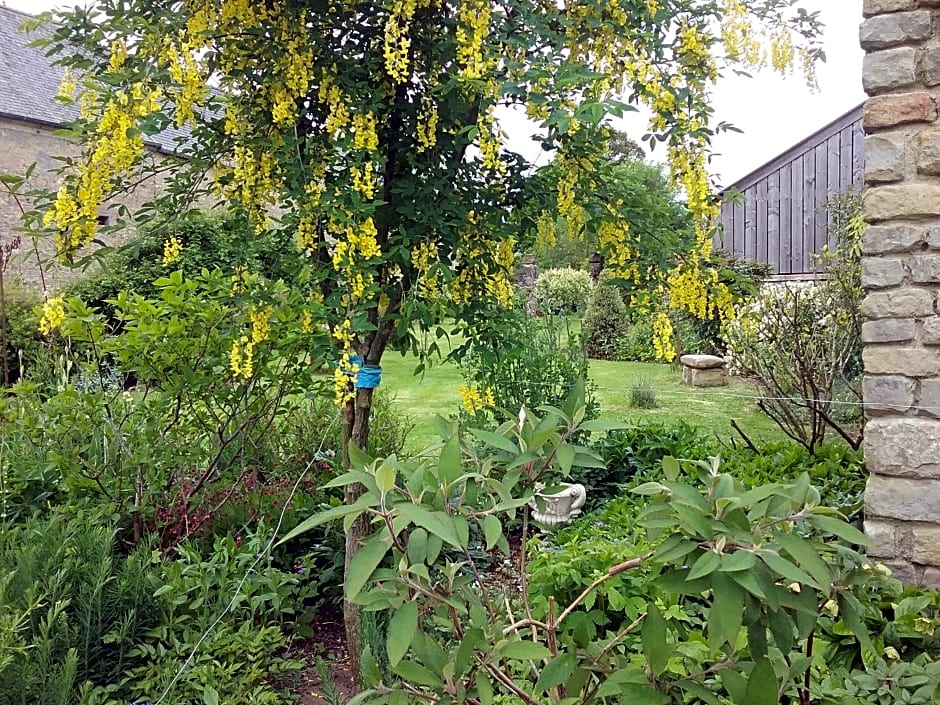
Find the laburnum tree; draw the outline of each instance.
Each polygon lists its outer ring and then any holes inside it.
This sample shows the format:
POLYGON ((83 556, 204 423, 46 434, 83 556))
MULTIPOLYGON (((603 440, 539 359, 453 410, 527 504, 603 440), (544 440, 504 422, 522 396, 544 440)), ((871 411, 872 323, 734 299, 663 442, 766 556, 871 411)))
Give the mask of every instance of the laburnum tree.
MULTIPOLYGON (((819 54, 817 17, 787 0, 101 0, 89 8, 57 14, 48 48, 69 70, 62 94, 79 104, 81 115, 73 130, 84 142, 83 154, 69 163, 58 192, 50 197, 44 220, 63 258, 81 257, 92 248, 102 205, 142 178, 163 178, 166 191, 138 220, 218 202, 244 213, 258 232, 276 230, 292 236, 280 256, 296 262, 294 287, 305 298, 295 326, 326 337, 334 349, 337 401, 342 404, 344 438, 362 449, 368 439, 372 389, 354 385, 360 366, 379 366, 386 349, 421 348, 422 333, 437 330, 445 316, 472 339, 476 331, 512 301, 514 239, 528 165, 503 136, 495 115, 499 106, 516 106, 538 124, 542 148, 556 152, 558 214, 577 232, 589 218, 609 267, 629 272, 634 252, 630 224, 616 206, 588 210, 583 205, 593 186, 595 164, 606 154, 607 120, 636 104, 651 110, 650 140, 660 142, 673 182, 682 192, 692 216, 697 248, 664 279, 672 302, 706 317, 722 306, 705 265, 718 206, 710 191, 705 158, 712 133, 709 89, 726 67, 810 70, 819 54), (178 128, 178 157, 155 160, 146 147, 146 136, 178 128)), ((251 325, 251 334, 230 341, 234 380, 266 341, 266 326, 251 325)), ((359 524, 348 532, 347 559, 355 552, 362 531, 359 524)), ((358 645, 354 611, 349 611, 350 648, 358 645)), ((173 242, 167 251, 169 262, 184 243, 173 242)))

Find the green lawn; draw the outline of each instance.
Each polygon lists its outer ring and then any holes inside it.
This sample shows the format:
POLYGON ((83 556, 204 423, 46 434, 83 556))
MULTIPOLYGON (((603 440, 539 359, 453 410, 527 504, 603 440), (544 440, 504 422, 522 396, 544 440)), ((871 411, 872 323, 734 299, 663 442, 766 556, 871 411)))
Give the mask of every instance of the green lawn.
MULTIPOLYGON (((734 379, 728 386, 714 389, 694 389, 680 384, 680 371, 670 365, 624 362, 592 361, 590 371, 591 381, 595 384, 602 417, 635 422, 654 420, 686 420, 723 439, 737 435, 729 423, 733 418, 752 440, 779 440, 785 437, 770 420, 760 413, 753 401, 754 388, 744 382, 734 379), (629 406, 630 385, 645 380, 656 389, 659 407, 648 410, 634 409, 629 406)), ((416 427, 412 435, 411 450, 418 450, 437 440, 434 430, 433 420, 436 414, 447 416, 456 412, 459 402, 458 388, 463 383, 459 369, 451 363, 437 363, 421 376, 414 376, 416 358, 392 353, 383 360, 383 386, 396 396, 396 404, 414 419, 416 427)))

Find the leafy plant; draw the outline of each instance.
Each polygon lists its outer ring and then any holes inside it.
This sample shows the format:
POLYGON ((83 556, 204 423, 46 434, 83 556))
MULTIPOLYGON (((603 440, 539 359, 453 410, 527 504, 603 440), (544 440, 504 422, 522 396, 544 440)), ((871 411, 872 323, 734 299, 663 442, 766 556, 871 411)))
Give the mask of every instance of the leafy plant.
POLYGON ((540 312, 547 315, 561 315, 579 313, 584 311, 593 288, 591 278, 586 271, 567 267, 541 271, 535 284, 535 300, 540 312))
POLYGON ((589 357, 596 359, 616 359, 620 341, 628 326, 626 307, 617 288, 604 282, 597 285, 591 295, 582 322, 582 334, 586 351, 589 357))
POLYGON ((659 405, 657 399, 656 390, 648 380, 642 380, 631 384, 629 392, 629 404, 631 408, 646 409, 651 409, 655 408, 659 405))

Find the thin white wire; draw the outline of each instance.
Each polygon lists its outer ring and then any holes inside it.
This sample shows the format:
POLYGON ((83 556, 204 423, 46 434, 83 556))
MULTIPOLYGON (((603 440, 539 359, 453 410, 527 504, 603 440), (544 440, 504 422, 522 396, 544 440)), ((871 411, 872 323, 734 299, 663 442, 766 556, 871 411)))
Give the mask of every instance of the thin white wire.
POLYGON ((154 705, 161 705, 191 664, 193 659, 201 646, 235 604, 247 579, 264 557, 268 555, 277 537, 287 510, 302 480, 314 464, 322 460, 321 452, 330 431, 336 423, 335 417, 327 428, 315 453, 296 481, 287 499, 284 503, 272 536, 263 550, 258 555, 238 584, 232 598, 216 619, 207 629, 194 646, 188 657, 154 705))

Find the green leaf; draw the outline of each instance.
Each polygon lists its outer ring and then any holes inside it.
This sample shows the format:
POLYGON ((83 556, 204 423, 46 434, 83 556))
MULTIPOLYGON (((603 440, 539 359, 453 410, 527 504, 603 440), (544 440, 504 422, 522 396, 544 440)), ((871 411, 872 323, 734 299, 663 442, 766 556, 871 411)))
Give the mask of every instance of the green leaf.
POLYGON ((491 550, 502 535, 502 527, 499 518, 494 515, 484 515, 482 523, 487 551, 491 550))
POLYGON ((721 562, 719 554, 710 550, 706 550, 692 565, 688 575, 686 579, 691 581, 708 575, 717 570, 721 562))
POLYGON ((396 476, 396 470, 389 464, 384 462, 379 465, 375 472, 375 477, 376 487, 383 496, 394 488, 396 476))
POLYGON ((672 456, 665 456, 662 461, 663 472, 667 480, 674 481, 678 478, 681 469, 678 460, 672 456))
POLYGON ((336 506, 307 518, 282 537, 274 546, 279 546, 312 529, 325 523, 354 514, 359 513, 374 504, 373 498, 365 495, 353 505, 344 505, 336 506))
POLYGON ((746 697, 747 682, 742 674, 732 668, 721 669, 719 673, 722 683, 730 696, 732 702, 742 704, 747 703, 746 697))
POLYGON ((356 553, 351 560, 348 571, 344 580, 346 599, 351 601, 356 597, 369 580, 387 553, 389 545, 384 535, 378 534, 369 539, 356 553))
POLYGON ((454 482, 460 477, 463 472, 463 467, 459 440, 459 436, 455 435, 446 442, 441 451, 439 463, 439 475, 442 481, 449 485, 454 482))
POLYGON ((425 667, 410 661, 400 661, 392 670, 407 682, 432 688, 438 688, 442 683, 441 678, 433 673, 425 667))
POLYGON ((813 513, 806 519, 810 524, 823 531, 834 535, 852 544, 864 546, 872 545, 870 539, 855 527, 845 521, 835 517, 828 516, 821 514, 813 513))
POLYGON ((389 664, 394 667, 404 656, 411 644, 417 629, 418 621, 418 607, 416 602, 407 602, 394 612, 388 624, 386 646, 389 664))
POLYGON ((487 445, 514 455, 519 454, 519 448, 511 439, 496 433, 479 429, 469 429, 469 433, 480 440, 487 445))
POLYGON ((828 593, 831 586, 832 575, 828 565, 820 556, 816 548, 808 541, 797 535, 791 534, 778 534, 775 539, 787 553, 805 570, 813 577, 823 592, 828 593))
POLYGON ((721 563, 718 571, 727 572, 734 572, 748 570, 756 564, 756 557, 751 551, 743 550, 738 550, 733 553, 722 556, 721 563))
POLYGON ((457 548, 463 548, 452 518, 444 512, 433 512, 421 506, 408 503, 402 503, 395 506, 401 516, 413 523, 425 529, 430 533, 457 548))
POLYGON ((768 550, 760 552, 760 557, 769 568, 774 572, 790 581, 812 586, 818 588, 820 587, 810 575, 772 550, 768 550))
POLYGON ((207 685, 203 693, 203 701, 205 705, 218 705, 219 701, 219 695, 218 691, 214 688, 207 685))
POLYGON ((632 489, 631 492, 640 495, 654 495, 663 493, 667 489, 664 485, 658 482, 646 482, 632 489))
POLYGON ((574 447, 568 444, 562 444, 557 447, 556 456, 560 468, 563 474, 566 476, 570 475, 572 466, 575 458, 575 451, 574 447))
POLYGON ((632 426, 624 422, 598 419, 593 419, 582 422, 578 427, 580 431, 595 432, 606 432, 626 429, 632 426))
POLYGON ((551 657, 551 652, 543 645, 535 642, 523 640, 507 642, 500 650, 500 654, 505 658, 525 660, 539 660, 551 657))
POLYGON ((358 469, 362 469, 372 463, 375 460, 351 441, 347 444, 347 450, 351 466, 358 469))
POLYGON ((654 603, 650 602, 647 607, 647 615, 642 628, 641 638, 643 653, 654 675, 659 677, 665 670, 673 651, 666 639, 666 623, 659 609, 654 603))
POLYGON ((428 534, 426 530, 419 527, 410 532, 407 547, 408 560, 413 564, 423 564, 427 556, 427 548, 428 534))
POLYGON ((493 705, 494 701, 494 696, 493 687, 487 675, 481 672, 477 677, 477 695, 482 705, 493 705))
POLYGON ((577 657, 573 654, 563 654, 556 657, 552 660, 542 669, 535 686, 535 692, 540 693, 565 683, 572 674, 577 664, 577 657))
POLYGON ((709 645, 716 650, 726 643, 734 647, 739 632, 742 626, 744 607, 742 589, 734 583, 730 577, 719 572, 713 575, 713 601, 708 611, 709 645))
POLYGON ((871 652, 876 652, 863 618, 864 608, 857 598, 850 593, 840 592, 838 596, 838 604, 840 608, 840 614, 845 625, 859 641, 863 648, 871 652))
POLYGON ((764 657, 757 661, 749 674, 745 696, 742 702, 748 705, 778 705, 778 682, 772 665, 768 658, 764 657))

